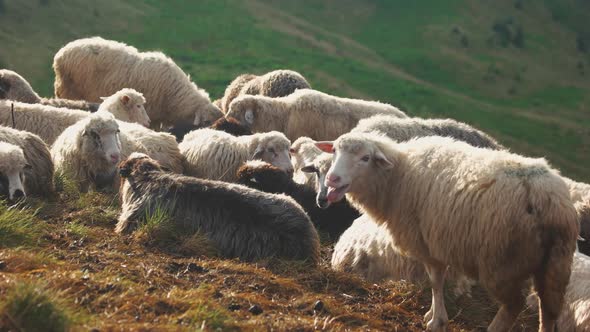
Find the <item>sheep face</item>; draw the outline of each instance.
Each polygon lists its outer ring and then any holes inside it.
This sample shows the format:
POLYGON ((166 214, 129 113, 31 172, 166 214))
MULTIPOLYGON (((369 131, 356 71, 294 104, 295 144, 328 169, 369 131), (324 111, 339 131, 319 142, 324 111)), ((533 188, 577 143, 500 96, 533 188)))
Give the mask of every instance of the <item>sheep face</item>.
POLYGON ((226 116, 235 118, 242 124, 247 127, 256 132, 257 115, 257 111, 259 106, 257 100, 251 96, 242 96, 233 100, 229 106, 229 110, 226 116))
POLYGON ((313 163, 307 165, 301 168, 302 171, 306 173, 311 173, 315 174, 316 178, 316 203, 319 208, 325 209, 329 207, 331 203, 327 198, 328 194, 328 188, 325 183, 326 176, 332 164, 332 155, 325 153, 316 158, 313 163))
POLYGON ((212 124, 210 128, 212 129, 226 132, 235 136, 239 136, 252 135, 252 132, 246 127, 240 124, 240 122, 234 118, 230 117, 224 117, 219 119, 212 124))
POLYGON ((224 115, 218 107, 212 103, 207 104, 209 105, 202 106, 195 110, 195 117, 193 123, 194 126, 201 128, 208 127, 212 125, 215 121, 223 117, 224 115))
POLYGON ((10 201, 26 198, 26 194, 23 183, 25 178, 25 170, 29 169, 32 167, 27 164, 22 149, 11 144, 0 142, 0 159, 2 160, 0 163, 0 198, 6 198, 10 201))
POLYGON ((120 159, 121 153, 121 145, 118 133, 119 133, 119 128, 113 120, 114 126, 106 126, 99 130, 87 128, 82 135, 81 151, 86 160, 88 167, 93 171, 92 173, 99 179, 104 176, 110 177, 114 174, 116 166, 120 159))
POLYGON ((120 97, 120 102, 123 106, 128 116, 130 122, 135 122, 149 128, 150 123, 150 119, 145 109, 145 99, 142 94, 135 95, 131 95, 125 94, 120 97))
POLYGON ((262 160, 286 172, 291 176, 294 172, 290 157, 289 148, 290 150, 290 142, 283 134, 276 132, 267 133, 259 142, 251 159, 257 159, 262 160))
POLYGON ((389 169, 393 167, 393 163, 387 158, 377 145, 368 140, 365 140, 363 135, 347 134, 340 137, 335 143, 329 142, 318 142, 315 146, 326 152, 330 151, 334 154, 332 164, 326 176, 324 183, 328 187, 326 199, 330 202, 336 202, 341 200, 347 192, 355 192, 357 187, 364 186, 359 179, 367 178, 374 175, 380 169, 389 169))

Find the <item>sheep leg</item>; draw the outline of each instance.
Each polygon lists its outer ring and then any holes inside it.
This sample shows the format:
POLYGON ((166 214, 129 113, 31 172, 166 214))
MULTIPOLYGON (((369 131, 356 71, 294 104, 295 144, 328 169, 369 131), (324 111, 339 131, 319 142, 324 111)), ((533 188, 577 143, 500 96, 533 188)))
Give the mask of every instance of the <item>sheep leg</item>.
POLYGON ((438 264, 436 265, 429 265, 425 264, 425 267, 430 279, 432 288, 432 302, 430 310, 425 316, 425 320, 428 320, 427 326, 427 330, 432 331, 445 331, 448 323, 448 317, 444 302, 444 283, 447 269, 446 266, 438 264))
POLYGON ((524 306, 525 302, 525 298, 522 292, 523 288, 523 283, 519 281, 507 281, 509 282, 504 282, 496 288, 489 288, 494 296, 498 299, 501 304, 500 308, 497 313, 492 322, 488 327, 487 332, 505 331, 509 331, 512 327, 517 317, 524 306))

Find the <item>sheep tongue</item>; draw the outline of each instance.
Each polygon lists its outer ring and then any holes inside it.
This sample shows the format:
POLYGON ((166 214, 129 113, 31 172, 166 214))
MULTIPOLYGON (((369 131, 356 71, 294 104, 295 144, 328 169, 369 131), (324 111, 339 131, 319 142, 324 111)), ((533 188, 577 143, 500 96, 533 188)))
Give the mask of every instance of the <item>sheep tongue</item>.
POLYGON ((339 201, 344 196, 343 193, 343 188, 328 187, 327 194, 327 200, 331 203, 339 201))

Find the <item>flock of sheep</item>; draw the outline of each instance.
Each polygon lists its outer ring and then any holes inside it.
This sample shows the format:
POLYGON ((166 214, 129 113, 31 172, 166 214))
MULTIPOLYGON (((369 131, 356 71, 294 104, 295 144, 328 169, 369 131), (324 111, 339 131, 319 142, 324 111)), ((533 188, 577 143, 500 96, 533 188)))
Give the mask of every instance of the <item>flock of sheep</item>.
POLYGON ((24 78, 10 70, 0 70, 0 193, 10 202, 32 195, 48 197, 55 193, 54 178, 58 174, 76 183, 81 191, 94 190, 119 192, 122 209, 115 232, 133 232, 150 214, 162 209, 187 233, 204 232, 224 256, 253 261, 272 256, 318 263, 321 254, 317 228, 335 241, 332 268, 353 273, 374 282, 403 279, 414 283, 429 279, 432 285, 432 305, 425 317, 429 331, 445 331, 448 321, 442 292, 446 277, 455 280, 464 293, 477 282, 501 305, 488 331, 508 331, 527 302, 539 311, 541 331, 590 331, 590 262, 588 246, 576 240, 590 237, 590 185, 564 178, 543 159, 533 159, 511 153, 490 136, 466 124, 448 119, 414 119, 387 103, 338 97, 314 90, 302 75, 291 70, 278 70, 262 75, 241 74, 228 86, 222 99, 213 102, 170 58, 159 52, 142 52, 125 44, 96 37, 73 41, 54 55, 55 98, 41 98, 24 78))

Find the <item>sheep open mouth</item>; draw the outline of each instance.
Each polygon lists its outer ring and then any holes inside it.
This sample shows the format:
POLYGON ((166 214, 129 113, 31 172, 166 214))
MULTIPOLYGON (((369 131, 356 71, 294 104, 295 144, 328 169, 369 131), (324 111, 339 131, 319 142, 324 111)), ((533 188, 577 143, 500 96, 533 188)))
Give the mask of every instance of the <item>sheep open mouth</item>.
POLYGON ((336 202, 342 199, 346 193, 350 185, 348 184, 347 184, 337 188, 333 187, 328 187, 327 196, 327 200, 331 203, 336 202))

